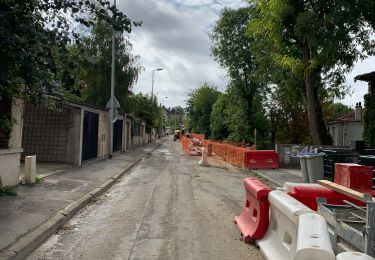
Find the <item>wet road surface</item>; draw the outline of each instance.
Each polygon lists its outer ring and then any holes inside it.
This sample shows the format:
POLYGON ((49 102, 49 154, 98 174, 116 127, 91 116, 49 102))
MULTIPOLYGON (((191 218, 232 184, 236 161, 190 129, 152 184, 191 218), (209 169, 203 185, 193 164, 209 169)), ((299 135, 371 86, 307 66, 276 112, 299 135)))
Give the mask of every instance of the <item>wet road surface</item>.
POLYGON ((244 201, 243 179, 249 176, 238 171, 232 171, 211 167, 204 167, 198 166, 198 158, 187 157, 182 151, 179 142, 168 140, 148 158, 140 163, 106 193, 80 212, 56 234, 51 237, 30 255, 27 259, 262 259, 259 251, 255 246, 243 243, 240 239, 240 235, 233 222, 233 217, 241 212, 244 201))

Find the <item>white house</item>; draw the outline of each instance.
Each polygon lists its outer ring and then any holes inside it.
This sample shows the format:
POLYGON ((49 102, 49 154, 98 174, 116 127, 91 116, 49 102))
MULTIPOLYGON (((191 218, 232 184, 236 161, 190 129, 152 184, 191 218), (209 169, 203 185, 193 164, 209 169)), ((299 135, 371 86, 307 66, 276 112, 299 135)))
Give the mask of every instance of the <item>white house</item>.
POLYGON ((363 110, 360 102, 356 104, 355 110, 349 113, 343 115, 337 118, 333 121, 327 123, 328 130, 331 135, 333 139, 333 145, 338 146, 350 146, 352 141, 359 141, 363 140, 363 135, 364 127, 362 119, 363 110))

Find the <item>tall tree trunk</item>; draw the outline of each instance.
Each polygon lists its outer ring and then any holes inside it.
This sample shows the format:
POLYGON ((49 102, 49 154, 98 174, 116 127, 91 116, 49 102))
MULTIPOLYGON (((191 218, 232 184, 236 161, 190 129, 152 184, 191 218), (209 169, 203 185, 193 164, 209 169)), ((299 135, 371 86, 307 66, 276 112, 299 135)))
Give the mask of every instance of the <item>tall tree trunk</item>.
POLYGON ((304 78, 306 91, 307 109, 308 114, 310 131, 313 139, 314 143, 318 145, 332 145, 332 139, 327 130, 324 119, 323 114, 321 103, 319 99, 319 95, 318 90, 320 82, 315 81, 319 81, 320 75, 314 75, 320 73, 310 68, 310 60, 311 56, 310 49, 307 43, 304 41, 303 46, 304 78))

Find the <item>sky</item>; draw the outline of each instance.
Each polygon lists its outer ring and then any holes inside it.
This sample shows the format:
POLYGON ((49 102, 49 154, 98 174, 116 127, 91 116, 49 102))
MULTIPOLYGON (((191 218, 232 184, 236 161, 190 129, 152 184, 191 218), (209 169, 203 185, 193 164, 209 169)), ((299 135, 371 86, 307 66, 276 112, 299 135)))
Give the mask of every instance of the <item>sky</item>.
MULTIPOLYGON (((160 68, 164 70, 154 72, 154 93, 162 104, 168 107, 179 106, 185 107, 186 95, 189 90, 196 88, 205 82, 215 86, 221 91, 225 91, 228 81, 225 72, 211 56, 211 42, 209 38, 209 33, 218 19, 221 11, 224 7, 234 8, 246 5, 242 0, 117 0, 118 8, 127 15, 130 19, 143 22, 142 27, 135 27, 129 37, 133 45, 133 53, 140 56, 139 64, 145 67, 133 89, 134 93, 151 93, 152 83, 152 70, 160 68)), ((367 82, 354 82, 354 76, 375 70, 375 58, 373 57, 362 62, 357 63, 351 73, 347 75, 347 84, 351 86, 353 94, 340 101, 345 104, 353 106, 358 102, 363 102, 363 96, 367 91, 367 82)))

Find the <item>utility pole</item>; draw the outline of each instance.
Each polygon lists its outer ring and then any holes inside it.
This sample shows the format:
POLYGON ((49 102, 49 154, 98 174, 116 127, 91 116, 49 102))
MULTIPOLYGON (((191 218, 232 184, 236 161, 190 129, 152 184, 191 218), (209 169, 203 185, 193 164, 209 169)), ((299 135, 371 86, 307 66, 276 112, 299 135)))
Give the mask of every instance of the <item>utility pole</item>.
POLYGON ((153 69, 152 74, 152 85, 151 98, 153 101, 153 94, 154 80, 154 73, 155 71, 159 71, 163 70, 163 68, 159 68, 157 69, 153 69))
POLYGON ((114 98, 115 78, 115 31, 115 27, 114 25, 116 17, 116 0, 114 0, 114 11, 113 15, 112 36, 112 56, 111 77, 111 93, 110 100, 109 121, 109 127, 110 137, 109 154, 109 158, 112 158, 113 148, 113 130, 114 110, 114 98))

